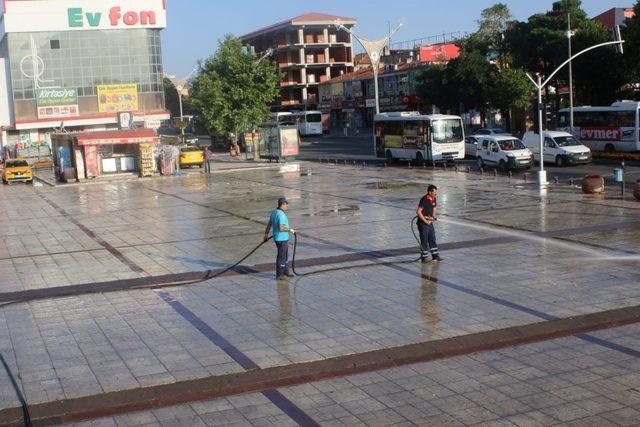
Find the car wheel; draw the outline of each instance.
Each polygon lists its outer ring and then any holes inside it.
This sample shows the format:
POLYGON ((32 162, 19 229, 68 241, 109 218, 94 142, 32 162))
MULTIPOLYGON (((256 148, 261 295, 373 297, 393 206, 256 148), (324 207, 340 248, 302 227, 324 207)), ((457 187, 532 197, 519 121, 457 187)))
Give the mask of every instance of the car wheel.
POLYGON ((555 163, 556 166, 559 167, 563 167, 564 165, 564 161, 562 157, 560 156, 556 156, 555 163))
POLYGON ((504 160, 500 160, 498 166, 498 167, 501 172, 505 172, 507 169, 507 165, 505 161, 504 160))
POLYGON ((385 154, 385 157, 388 164, 392 164, 394 161, 393 155, 392 154, 390 150, 387 150, 385 154))
POLYGON ((613 144, 606 144, 605 148, 605 152, 615 152, 615 146, 614 148, 613 144))
POLYGON ((481 157, 477 157, 477 164, 479 168, 484 168, 484 162, 482 158, 481 157))
POLYGON ((33 184, 33 180, 31 179, 32 180, 27 180, 26 183, 29 184, 33 184))

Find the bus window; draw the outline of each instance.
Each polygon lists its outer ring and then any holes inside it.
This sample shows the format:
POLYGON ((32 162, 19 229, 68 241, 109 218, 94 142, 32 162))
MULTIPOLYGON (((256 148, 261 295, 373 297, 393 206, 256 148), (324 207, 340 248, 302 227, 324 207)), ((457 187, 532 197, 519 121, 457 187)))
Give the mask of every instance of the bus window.
POLYGON ((402 136, 403 132, 402 122, 396 121, 388 121, 386 122, 385 123, 385 132, 387 135, 391 135, 402 136))

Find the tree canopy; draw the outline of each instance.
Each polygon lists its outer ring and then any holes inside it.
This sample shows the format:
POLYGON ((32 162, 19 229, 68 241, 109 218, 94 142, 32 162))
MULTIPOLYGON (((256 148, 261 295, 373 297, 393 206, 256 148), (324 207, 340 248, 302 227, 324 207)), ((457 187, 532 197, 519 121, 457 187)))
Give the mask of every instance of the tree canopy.
POLYGON ((275 65, 266 58, 260 58, 241 45, 240 39, 227 35, 219 43, 216 53, 200 64, 199 73, 193 81, 191 90, 193 102, 203 124, 211 134, 225 134, 232 133, 236 135, 243 130, 254 128, 264 121, 269 112, 269 107, 278 95, 277 85, 279 78, 275 65))

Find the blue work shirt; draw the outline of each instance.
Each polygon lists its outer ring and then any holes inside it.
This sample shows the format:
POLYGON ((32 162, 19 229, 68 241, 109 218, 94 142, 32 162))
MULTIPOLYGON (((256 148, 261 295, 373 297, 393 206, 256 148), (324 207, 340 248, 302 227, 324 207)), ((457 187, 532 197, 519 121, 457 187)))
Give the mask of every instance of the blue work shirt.
POLYGON ((288 231, 284 232, 280 230, 280 224, 288 228, 289 228, 288 218, 286 214, 283 210, 279 209, 275 209, 271 214, 269 220, 273 230, 274 241, 279 242, 288 241, 290 237, 288 231))

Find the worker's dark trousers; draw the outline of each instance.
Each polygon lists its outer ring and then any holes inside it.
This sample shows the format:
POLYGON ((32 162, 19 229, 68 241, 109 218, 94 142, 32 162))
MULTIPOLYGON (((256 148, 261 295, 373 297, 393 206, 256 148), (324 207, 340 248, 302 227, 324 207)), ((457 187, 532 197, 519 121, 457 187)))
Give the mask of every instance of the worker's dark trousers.
POLYGON ((277 277, 283 275, 288 271, 287 262, 288 264, 288 241, 277 241, 275 242, 277 249, 276 272, 277 277))
POLYGON ((421 258, 426 259, 430 252, 433 258, 439 258, 439 251, 437 246, 436 239, 435 229, 433 223, 429 224, 419 221, 418 226, 421 244, 421 258))

